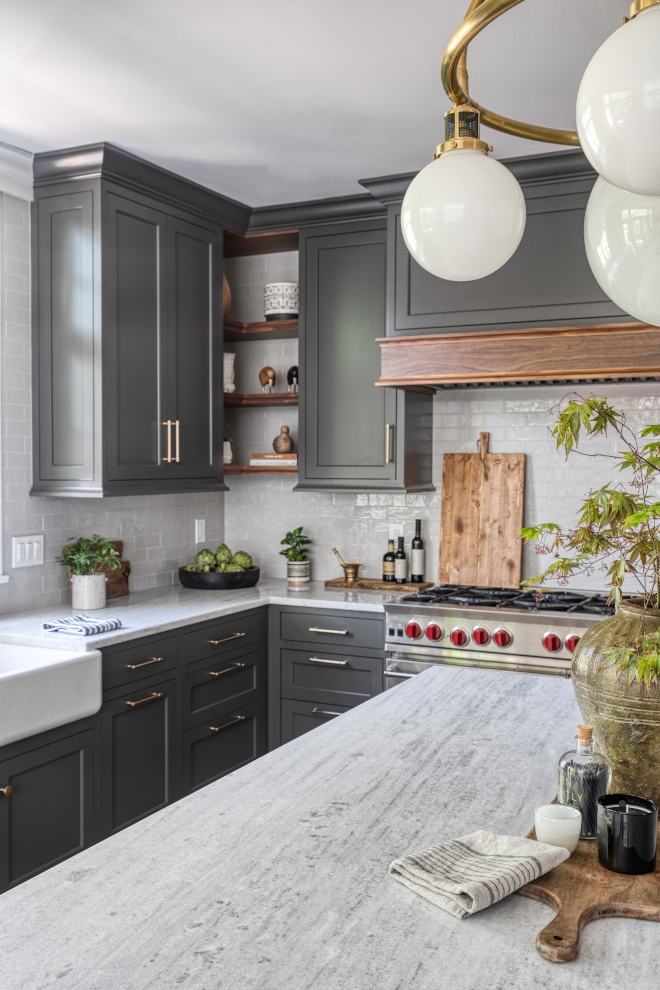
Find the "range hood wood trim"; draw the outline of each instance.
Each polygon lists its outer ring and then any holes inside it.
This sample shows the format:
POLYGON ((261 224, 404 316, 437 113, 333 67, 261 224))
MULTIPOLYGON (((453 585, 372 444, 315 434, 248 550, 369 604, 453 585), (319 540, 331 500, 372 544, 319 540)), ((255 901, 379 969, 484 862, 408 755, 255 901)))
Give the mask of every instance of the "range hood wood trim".
POLYGON ((469 332, 376 338, 381 350, 381 376, 376 384, 388 387, 399 387, 508 382, 536 382, 553 380, 660 376, 660 328, 646 323, 628 323, 469 332))

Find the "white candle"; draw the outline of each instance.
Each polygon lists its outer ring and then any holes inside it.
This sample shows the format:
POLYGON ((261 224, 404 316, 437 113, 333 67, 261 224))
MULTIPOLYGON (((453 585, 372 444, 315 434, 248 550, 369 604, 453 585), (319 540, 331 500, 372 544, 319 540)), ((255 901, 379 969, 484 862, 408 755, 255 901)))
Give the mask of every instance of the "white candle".
POLYGON ((549 804, 537 808, 535 814, 535 828, 537 840, 548 844, 565 848, 572 853, 577 846, 581 832, 582 815, 579 810, 568 806, 553 804, 549 804))

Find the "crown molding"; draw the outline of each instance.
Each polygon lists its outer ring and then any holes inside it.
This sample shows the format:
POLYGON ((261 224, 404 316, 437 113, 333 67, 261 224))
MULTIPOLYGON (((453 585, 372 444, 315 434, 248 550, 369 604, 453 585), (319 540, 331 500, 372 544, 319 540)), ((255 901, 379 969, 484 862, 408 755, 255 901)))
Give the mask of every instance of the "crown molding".
POLYGON ((287 204, 254 208, 251 213, 247 233, 250 234, 314 226, 327 223, 366 219, 384 216, 386 212, 381 201, 367 193, 342 197, 338 197, 287 204))
POLYGON ((33 157, 31 153, 7 144, 0 142, 0 192, 8 194, 27 201, 32 201, 34 197, 33 190, 33 170, 32 165, 33 157))

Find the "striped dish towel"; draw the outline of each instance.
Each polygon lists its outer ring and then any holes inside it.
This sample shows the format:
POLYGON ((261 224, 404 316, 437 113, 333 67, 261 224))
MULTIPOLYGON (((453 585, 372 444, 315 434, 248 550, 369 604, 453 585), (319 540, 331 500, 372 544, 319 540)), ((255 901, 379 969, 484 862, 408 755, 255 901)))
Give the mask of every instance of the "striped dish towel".
POLYGON ((396 860, 390 865, 389 872, 394 878, 443 909, 462 919, 488 907, 564 861, 570 854, 566 849, 524 838, 502 836, 481 830, 466 836, 433 846, 419 853, 396 860))
POLYGON ((42 627, 46 630, 57 633, 65 633, 85 636, 98 634, 110 631, 122 627, 121 619, 101 619, 81 614, 75 616, 44 622, 42 627))

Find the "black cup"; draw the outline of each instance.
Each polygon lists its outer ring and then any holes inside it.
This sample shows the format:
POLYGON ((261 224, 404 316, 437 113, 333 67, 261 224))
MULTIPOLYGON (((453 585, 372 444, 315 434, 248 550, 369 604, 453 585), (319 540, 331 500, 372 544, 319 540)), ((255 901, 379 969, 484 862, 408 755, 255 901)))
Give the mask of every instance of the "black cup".
POLYGON ((638 875, 653 872, 655 868, 658 819, 658 806, 651 800, 637 796, 625 794, 607 794, 598 798, 597 827, 598 855, 600 863, 607 869, 621 874, 638 875))

